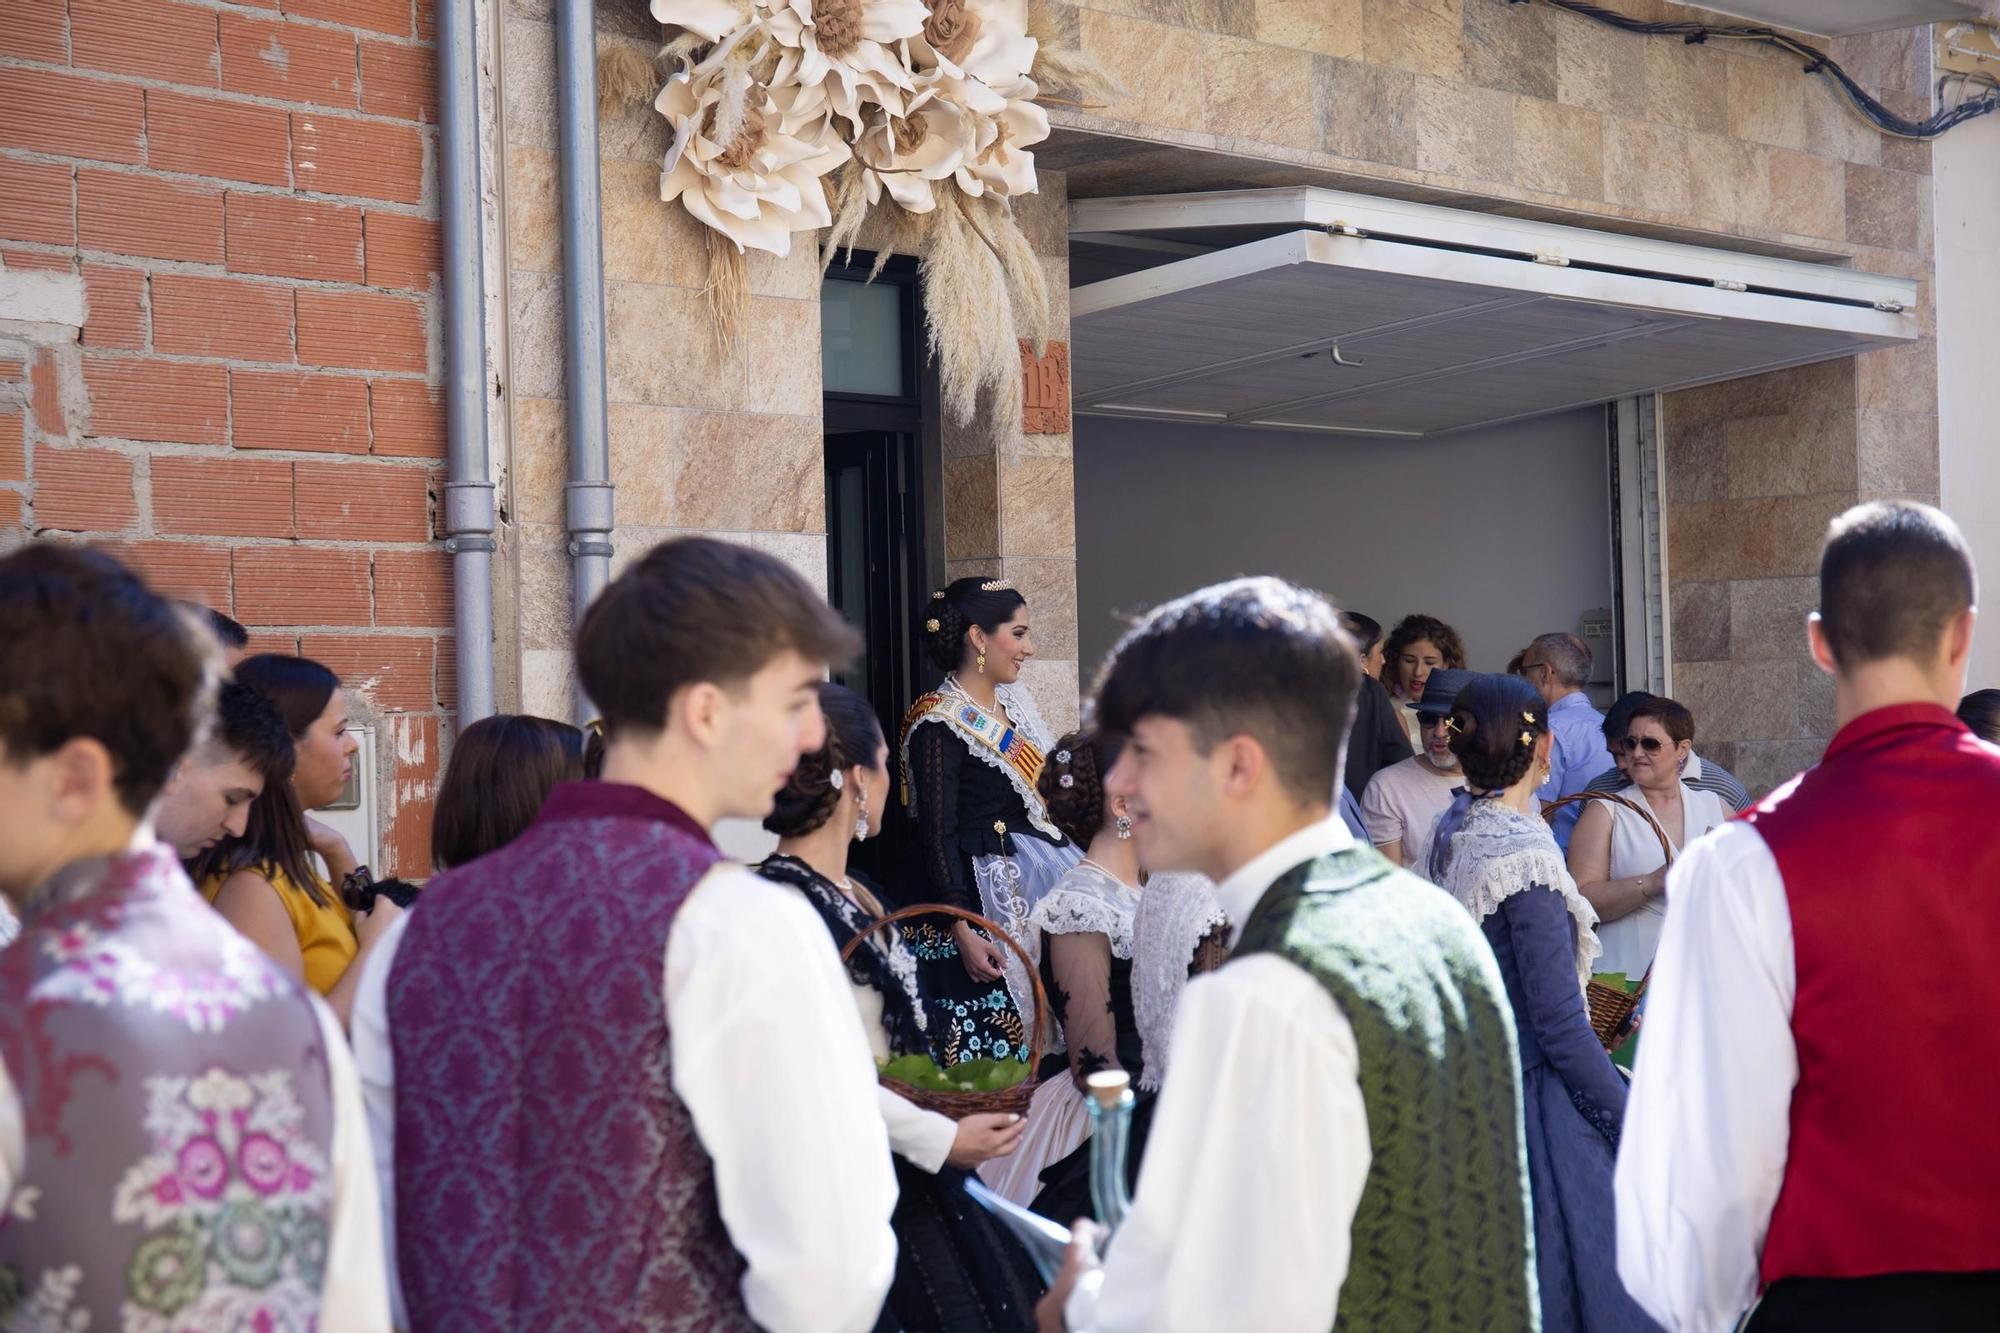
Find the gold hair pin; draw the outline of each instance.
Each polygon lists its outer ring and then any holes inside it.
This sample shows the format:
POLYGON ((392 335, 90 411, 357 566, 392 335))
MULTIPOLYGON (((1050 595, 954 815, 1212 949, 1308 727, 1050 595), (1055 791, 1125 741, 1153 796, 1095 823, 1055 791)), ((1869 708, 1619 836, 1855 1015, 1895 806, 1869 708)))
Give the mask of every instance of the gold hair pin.
POLYGON ((1536 721, 1536 714, 1531 710, 1523 710, 1522 715, 1522 720, 1532 726, 1536 721))
POLYGON ((940 631, 940 621, 935 618, 930 618, 925 623, 926 630, 931 633, 936 633, 940 631))
POLYGON ((604 738, 605 732, 604 719, 600 716, 591 719, 585 725, 584 730, 596 736, 601 740, 604 738))
POLYGON ((1531 731, 1525 730, 1520 733, 1520 743, 1525 746, 1534 744, 1534 736, 1531 731))

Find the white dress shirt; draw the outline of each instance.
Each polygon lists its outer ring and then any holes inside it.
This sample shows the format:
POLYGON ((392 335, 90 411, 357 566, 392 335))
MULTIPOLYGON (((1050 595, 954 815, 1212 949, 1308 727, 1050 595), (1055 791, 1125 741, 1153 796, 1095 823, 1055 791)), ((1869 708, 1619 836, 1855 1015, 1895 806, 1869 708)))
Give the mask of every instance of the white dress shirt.
MULTIPOLYGON (((1065 1309, 1070 1328, 1098 1333, 1215 1333, 1228 1328, 1273 1333, 1323 1333, 1333 1325, 1349 1262, 1352 1222, 1372 1160, 1353 1029, 1323 987, 1309 973, 1274 953, 1243 957, 1188 983, 1174 1022, 1170 1061, 1174 1071, 1161 1092, 1133 1204, 1100 1269, 1084 1274, 1065 1309)), ((1232 947, 1255 906, 1278 876, 1303 863, 1353 846, 1353 836, 1336 817, 1297 832, 1258 856, 1215 889, 1230 922, 1232 947)))
MULTIPOLYGON (((336 1018, 318 995, 309 995, 327 1055, 334 1119, 330 1156, 332 1193, 325 1273, 317 1324, 322 1333, 382 1333, 388 1302, 384 1279, 377 1184, 355 1066, 336 1018)), ((0 1204, 11 1197, 25 1162, 24 1112, 4 1062, 0 1060, 0 1204)))
MULTIPOLYGON (((872 1055, 842 967, 821 918, 797 893, 732 863, 715 866, 690 892, 675 916, 663 958, 663 993, 670 1024, 672 1084, 713 1164, 720 1210, 732 1244, 747 1263, 741 1290, 750 1318, 773 1333, 866 1333, 876 1322, 893 1275, 897 1245, 889 1221, 898 1193, 872 1055)), ((375 1140, 397 1318, 403 1319, 393 1251, 394 1064, 385 992, 407 917, 391 926, 367 960, 351 1023, 371 1134, 375 1140)))
POLYGON ((1622 1135, 1615 1180, 1618 1269, 1628 1293, 1667 1329, 1706 1333, 1730 1329, 1757 1298, 1761 1250, 1781 1186, 1788 1154, 1790 1105, 1799 1065, 1790 1023, 1797 980, 1788 904, 1778 864, 1753 826, 1731 822, 1691 845, 1669 872, 1667 913, 1645 1009, 1643 1033, 1622 1135))

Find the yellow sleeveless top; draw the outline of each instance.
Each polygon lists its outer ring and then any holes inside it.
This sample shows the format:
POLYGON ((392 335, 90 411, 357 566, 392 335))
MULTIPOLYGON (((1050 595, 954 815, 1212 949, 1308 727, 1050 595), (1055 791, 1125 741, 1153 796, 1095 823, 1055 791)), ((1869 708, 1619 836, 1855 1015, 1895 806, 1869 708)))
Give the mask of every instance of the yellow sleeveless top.
MULTIPOLYGON (((315 903, 309 894, 275 866, 263 865, 255 869, 272 883, 293 927, 303 961, 305 984, 323 996, 336 985, 358 952, 358 943, 348 911, 322 881, 319 886, 330 902, 326 905, 315 903)), ((199 889, 212 904, 218 896, 223 880, 213 875, 202 882, 199 889)))

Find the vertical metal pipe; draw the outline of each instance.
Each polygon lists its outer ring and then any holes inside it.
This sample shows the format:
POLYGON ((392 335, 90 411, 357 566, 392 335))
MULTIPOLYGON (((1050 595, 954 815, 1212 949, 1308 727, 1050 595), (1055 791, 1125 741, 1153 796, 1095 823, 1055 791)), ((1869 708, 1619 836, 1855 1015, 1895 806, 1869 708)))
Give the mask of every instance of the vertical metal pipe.
POLYGON ((483 237, 476 17, 471 0, 450 0, 438 6, 438 51, 441 100, 439 155, 443 276, 444 394, 448 432, 448 469, 445 490, 445 550, 452 555, 460 726, 494 713, 492 558, 495 547, 495 494, 490 469, 485 396, 483 237))
MULTIPOLYGON (((559 0, 556 7, 557 81, 564 266, 564 344, 568 424, 568 473, 565 508, 573 591, 573 617, 576 622, 609 580, 614 493, 610 478, 607 413, 605 307, 603 276, 594 0, 559 0)), ((589 721, 595 710, 579 686, 575 702, 578 724, 589 721)))

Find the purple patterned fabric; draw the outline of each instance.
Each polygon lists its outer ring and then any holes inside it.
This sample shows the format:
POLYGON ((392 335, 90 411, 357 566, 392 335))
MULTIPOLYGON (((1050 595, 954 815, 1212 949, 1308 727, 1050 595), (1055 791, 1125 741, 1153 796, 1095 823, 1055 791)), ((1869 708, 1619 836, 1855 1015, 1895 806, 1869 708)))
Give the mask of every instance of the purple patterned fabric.
POLYGON ((388 981, 389 1026, 396 1068, 395 1183, 400 1272, 413 1333, 474 1331, 752 1330, 739 1289, 745 1264, 730 1244, 717 1204, 712 1166, 670 1081, 669 1029, 662 990, 666 942, 679 905, 720 856, 703 831, 677 808, 636 787, 579 782, 557 788, 534 825, 512 845, 433 880, 406 929, 388 981))
POLYGON ((191 1329, 311 1330, 319 1316, 332 1211, 333 1104, 323 1029, 305 992, 202 902, 168 848, 157 845, 69 866, 30 897, 20 937, 0 955, 0 1054, 20 1100, 25 1132, 25 1168, 0 1208, 0 1328, 170 1333, 191 1329))

